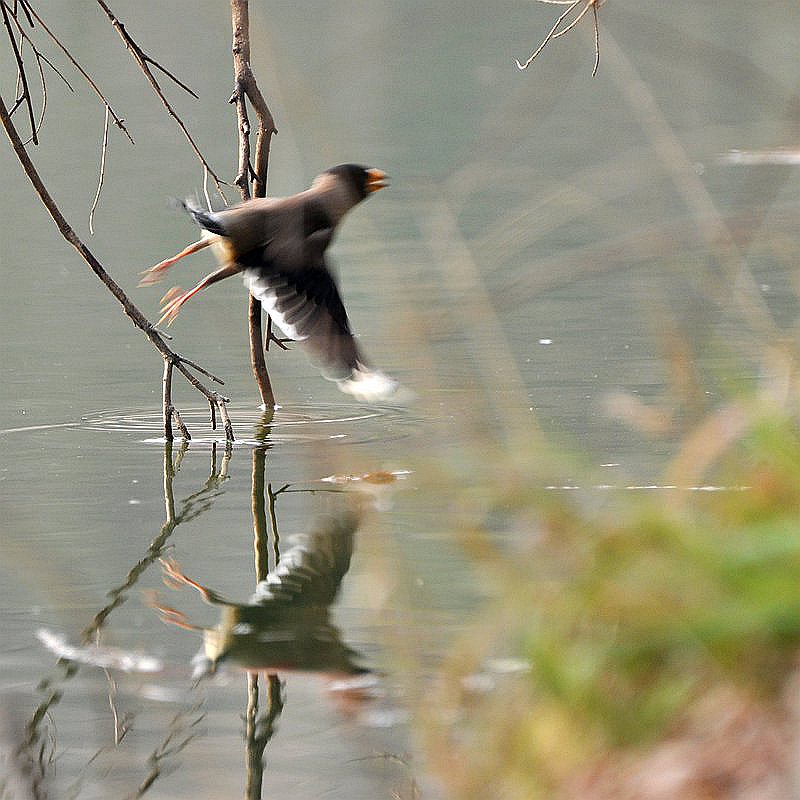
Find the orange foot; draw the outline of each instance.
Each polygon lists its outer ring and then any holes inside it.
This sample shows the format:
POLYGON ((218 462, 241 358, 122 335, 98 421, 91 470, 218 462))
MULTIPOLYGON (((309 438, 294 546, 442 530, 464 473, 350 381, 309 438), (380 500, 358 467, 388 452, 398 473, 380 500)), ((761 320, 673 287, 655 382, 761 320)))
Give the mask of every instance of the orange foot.
POLYGON ((160 311, 161 315, 156 325, 160 325, 166 322, 167 326, 170 326, 179 312, 183 304, 188 301, 195 292, 195 290, 183 292, 180 287, 176 286, 170 289, 161 299, 161 307, 160 311))
POLYGON ((213 243, 214 239, 209 236, 189 245, 180 252, 174 256, 166 259, 140 273, 143 276, 138 285, 139 287, 152 285, 158 282, 164 277, 164 273, 176 262, 189 255, 207 247, 213 243))

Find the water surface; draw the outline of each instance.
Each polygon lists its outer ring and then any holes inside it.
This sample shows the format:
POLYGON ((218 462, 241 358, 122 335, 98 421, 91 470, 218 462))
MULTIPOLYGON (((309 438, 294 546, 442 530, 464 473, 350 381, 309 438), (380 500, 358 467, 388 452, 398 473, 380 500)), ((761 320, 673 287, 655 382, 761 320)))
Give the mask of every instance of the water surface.
MULTIPOLYGON (((403 475, 360 516, 349 564, 330 614, 344 641, 377 677, 377 689, 345 701, 319 673, 269 667, 285 682, 282 713, 266 750, 263 796, 376 798, 449 796, 419 748, 418 711, 453 643, 480 636, 494 592, 481 567, 458 543, 466 512, 499 491, 510 472, 600 505, 615 490, 659 491, 683 432, 730 393, 770 373, 762 353, 796 324, 796 222, 800 198, 797 168, 788 165, 730 163, 725 153, 796 147, 797 13, 787 2, 765 11, 752 4, 610 3, 602 6, 600 74, 591 79, 592 46, 588 28, 554 42, 526 73, 515 69, 551 24, 551 11, 529 4, 329 3, 311 16, 295 3, 251 4, 254 68, 277 120, 269 191, 294 193, 330 164, 356 160, 386 169, 394 184, 351 214, 334 248, 345 300, 370 358, 416 393, 411 407, 356 406, 320 378, 299 352, 279 353, 269 360, 281 410, 265 428, 247 363, 244 290, 236 279, 220 284, 185 307, 173 328, 172 346, 225 379, 238 441, 227 454, 220 433, 211 431, 200 397, 178 385, 175 398, 195 438, 184 453, 159 439, 161 360, 54 230, 7 148, 0 149, 3 173, 0 320, 6 398, 0 406, 3 643, 0 649, 3 738, 18 745, 37 708, 50 708, 25 753, 53 797, 239 797, 246 783, 246 677, 236 668, 194 685, 192 663, 201 634, 161 623, 155 603, 179 608, 202 628, 217 625, 218 613, 190 591, 176 595, 163 585, 160 558, 174 559, 187 576, 241 604, 255 591, 253 496, 272 503, 280 541, 267 524, 268 567, 322 519, 348 512, 358 495, 322 478, 397 472, 403 475), (77 647, 87 630, 92 643, 160 659, 156 674, 60 664, 35 636, 41 628, 77 647), (636 106, 642 85, 654 106, 636 106), (732 246, 719 256, 719 233, 732 246)), ((104 190, 90 238, 86 222, 95 187, 103 112, 76 76, 74 97, 53 79, 41 147, 29 147, 57 201, 103 263, 151 319, 158 307, 159 290, 135 288, 139 272, 190 241, 194 230, 166 199, 201 192, 202 171, 104 19, 90 4, 49 3, 47 18, 99 80, 138 143, 132 148, 112 130, 104 190)), ((187 80, 202 97, 194 102, 170 86, 169 94, 220 175, 233 176, 236 155, 226 7, 215 3, 169 4, 157 15, 121 2, 114 10, 145 49, 187 80)), ((176 281, 190 286, 211 267, 210 256, 199 255, 175 268, 176 281)), ((8 55, 0 86, 7 102, 15 88, 8 55)), ((510 552, 532 532, 517 529, 503 533, 510 552)), ((497 686, 491 664, 478 680, 476 686, 497 686)), ((458 735, 461 719, 438 719, 458 735)), ((495 666, 515 653, 498 646, 495 666)))

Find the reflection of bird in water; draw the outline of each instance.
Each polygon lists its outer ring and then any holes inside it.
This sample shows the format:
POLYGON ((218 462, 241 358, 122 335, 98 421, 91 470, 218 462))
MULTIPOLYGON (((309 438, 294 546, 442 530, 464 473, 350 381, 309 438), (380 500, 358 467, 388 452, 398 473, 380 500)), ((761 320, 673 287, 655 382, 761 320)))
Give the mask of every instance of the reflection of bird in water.
POLYGON ((399 388, 397 382, 369 366, 351 331, 346 311, 327 263, 325 253, 344 215, 370 194, 386 186, 387 176, 381 170, 346 164, 329 169, 317 177, 308 190, 286 198, 257 198, 218 212, 209 212, 187 206, 187 210, 204 232, 202 238, 176 255, 146 270, 139 285, 156 283, 177 260, 212 244, 222 266, 186 293, 174 288, 164 296, 161 321, 171 324, 183 304, 203 288, 238 272, 243 273, 246 285, 272 319, 289 339, 300 342, 311 359, 328 379, 335 381, 341 390, 363 400, 372 401, 393 396, 399 388))
POLYGON ((355 531, 359 522, 358 514, 350 512, 323 519, 312 533, 300 537, 300 541, 284 555, 275 569, 260 583, 247 603, 239 604, 229 601, 184 575, 174 562, 163 562, 166 580, 196 588, 209 603, 223 606, 220 623, 212 628, 202 628, 189 624, 181 613, 159 605, 163 620, 181 627, 203 631, 203 650, 194 658, 196 678, 213 673, 222 662, 235 664, 249 671, 300 670, 347 676, 364 674, 370 671, 357 664, 358 654, 342 641, 340 632, 330 621, 330 608, 338 592, 340 584, 350 565, 355 531))

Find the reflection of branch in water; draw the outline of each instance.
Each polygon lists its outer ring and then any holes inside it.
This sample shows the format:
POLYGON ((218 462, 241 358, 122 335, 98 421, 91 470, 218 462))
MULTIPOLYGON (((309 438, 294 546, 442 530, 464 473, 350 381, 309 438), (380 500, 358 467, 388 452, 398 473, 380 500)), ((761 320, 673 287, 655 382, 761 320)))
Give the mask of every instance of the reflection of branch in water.
POLYGON ((264 710, 259 715, 259 699, 260 689, 258 673, 249 673, 247 677, 248 699, 245 716, 246 768, 246 779, 245 796, 246 800, 261 800, 264 765, 264 752, 275 731, 275 725, 282 712, 284 704, 283 685, 276 673, 268 675, 266 687, 267 692, 264 710))
MULTIPOLYGON (((246 784, 245 797, 249 800, 260 800, 262 792, 265 750, 275 731, 275 724, 284 707, 283 685, 277 673, 266 675, 267 701, 263 710, 259 715, 260 686, 258 673, 247 673, 247 705, 245 713, 245 742, 246 784)), ((265 503, 266 447, 254 449, 252 459, 251 489, 256 581, 265 580, 269 573, 269 534, 267 524, 267 511, 265 503)), ((266 489, 269 500, 269 514, 274 552, 274 567, 280 562, 279 537, 275 499, 270 483, 266 489)), ((255 329, 253 308, 251 303, 251 335, 255 329)), ((257 313, 259 323, 261 314, 260 308, 257 313)))
MULTIPOLYGON (((37 689, 46 695, 34 711, 25 728, 25 733, 14 756, 17 762, 24 765, 30 774, 35 798, 44 797, 42 787, 46 780, 50 762, 46 754, 55 749, 54 743, 48 748, 48 743, 55 734, 49 721, 50 710, 62 699, 63 685, 78 673, 80 662, 117 669, 129 654, 96 644, 100 632, 111 613, 127 599, 128 592, 138 581, 147 568, 162 555, 170 536, 178 525, 196 517, 208 510, 219 493, 220 486, 227 478, 228 463, 231 457, 231 446, 227 445, 218 470, 216 446, 212 449, 211 470, 203 488, 181 501, 180 510, 176 513, 173 484, 175 475, 188 448, 184 441, 177 454, 173 454, 172 442, 166 442, 164 446, 163 470, 166 519, 158 536, 151 542, 145 555, 128 573, 123 583, 110 592, 111 602, 99 611, 81 634, 84 645, 79 647, 71 646, 59 637, 49 635, 50 648, 61 653, 57 667, 58 672, 43 678, 37 689)), ((176 734, 172 731, 170 741, 153 756, 155 765, 151 773, 150 784, 157 777, 162 760, 176 752, 174 742, 176 734)), ((117 738, 121 739, 130 721, 130 715, 118 716, 117 708, 113 706, 112 715, 119 724, 115 729, 117 738)), ((187 737, 180 747, 184 747, 191 737, 187 737)), ((113 691, 110 699, 113 704, 113 691)))
POLYGON ((136 791, 129 796, 130 800, 142 797, 162 774, 164 769, 164 763, 180 754, 191 741, 198 736, 196 728, 205 717, 205 713, 201 711, 198 704, 185 711, 182 711, 175 715, 163 740, 152 752, 148 758, 151 769, 136 791))
POLYGON ((126 712, 120 716, 117 706, 117 700, 118 688, 116 680, 109 669, 105 667, 104 671, 109 686, 108 697, 109 705, 114 725, 114 745, 118 747, 132 726, 133 714, 130 712, 126 712))
POLYGON ((173 449, 171 441, 165 443, 163 466, 166 519, 157 537, 151 542, 145 555, 129 572, 124 582, 107 594, 112 601, 97 613, 90 624, 82 633, 82 641, 87 642, 103 626, 108 615, 127 599, 128 590, 134 586, 147 568, 160 558, 168 540, 178 525, 193 519, 209 510, 219 493, 219 488, 227 477, 227 470, 231 455, 230 443, 228 443, 218 471, 216 461, 216 444, 212 449, 211 472, 202 489, 190 495, 182 501, 180 512, 176 514, 173 487, 173 483, 177 468, 187 449, 187 444, 184 440, 174 462, 172 453, 173 449))
MULTIPOLYGON (((280 560, 280 537, 278 529, 276 506, 277 497, 289 489, 290 484, 284 484, 278 491, 272 489, 272 483, 268 483, 266 488, 267 494, 267 505, 272 535, 273 551, 273 564, 276 568, 280 560)), ((257 568, 257 581, 259 582, 266 579, 267 573, 257 568)))

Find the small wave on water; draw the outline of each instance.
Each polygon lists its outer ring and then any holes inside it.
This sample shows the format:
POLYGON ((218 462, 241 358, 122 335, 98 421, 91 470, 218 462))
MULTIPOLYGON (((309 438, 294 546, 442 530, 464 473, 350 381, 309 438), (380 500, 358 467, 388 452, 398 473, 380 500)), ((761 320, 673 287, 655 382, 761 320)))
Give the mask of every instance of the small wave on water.
MULTIPOLYGON (((277 408, 271 418, 258 408, 230 404, 228 410, 236 439, 234 445, 255 446, 340 439, 350 442, 361 443, 394 439, 404 436, 411 421, 405 409, 386 406, 366 406, 354 404, 308 404, 277 408)), ((74 427, 100 432, 132 434, 146 443, 164 444, 162 415, 160 408, 103 409, 86 415, 74 427)), ((181 408, 181 418, 192 435, 192 444, 224 443, 225 437, 222 422, 217 414, 217 430, 212 429, 208 406, 181 408)), ((176 440, 180 436, 175 425, 176 440)))

